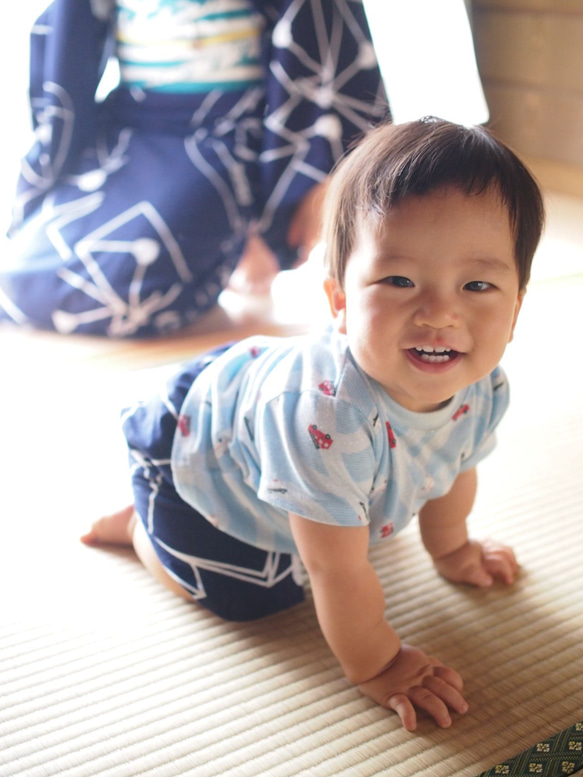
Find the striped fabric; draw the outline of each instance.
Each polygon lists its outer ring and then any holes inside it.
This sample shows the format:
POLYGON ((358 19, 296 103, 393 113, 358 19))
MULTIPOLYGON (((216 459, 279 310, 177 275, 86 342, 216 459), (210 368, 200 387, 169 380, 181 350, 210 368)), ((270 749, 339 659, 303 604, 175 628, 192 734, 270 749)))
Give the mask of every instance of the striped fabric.
POLYGON ((260 59, 260 37, 263 26, 263 19, 253 8, 249 0, 166 0, 154 4, 135 0, 118 0, 116 42, 122 83, 127 86, 174 93, 204 92, 214 87, 225 89, 237 89, 260 82, 263 77, 263 69, 260 59))

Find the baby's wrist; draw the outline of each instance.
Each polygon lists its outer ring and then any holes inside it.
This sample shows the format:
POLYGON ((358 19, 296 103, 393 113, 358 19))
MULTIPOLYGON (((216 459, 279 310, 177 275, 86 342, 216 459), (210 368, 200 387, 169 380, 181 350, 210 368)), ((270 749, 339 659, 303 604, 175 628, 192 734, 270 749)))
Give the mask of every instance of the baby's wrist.
POLYGON ((356 685, 360 685, 369 682, 384 673, 393 666, 399 657, 401 649, 401 643, 397 635, 391 640, 383 656, 381 661, 375 661, 365 666, 355 667, 343 667, 346 676, 349 681, 356 685))
POLYGON ((431 553, 431 557, 434 562, 446 562, 451 559, 457 554, 468 549, 471 543, 470 539, 466 537, 453 547, 449 547, 436 553, 431 553))

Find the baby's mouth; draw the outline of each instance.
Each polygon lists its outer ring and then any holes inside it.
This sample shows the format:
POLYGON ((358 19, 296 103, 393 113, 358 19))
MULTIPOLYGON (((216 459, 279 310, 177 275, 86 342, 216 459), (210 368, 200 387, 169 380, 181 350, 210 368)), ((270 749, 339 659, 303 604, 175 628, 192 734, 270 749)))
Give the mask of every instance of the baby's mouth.
POLYGON ((423 346, 409 349, 409 351, 414 358, 426 363, 447 363, 457 358, 460 354, 460 353, 450 348, 438 346, 434 347, 430 346, 423 346))

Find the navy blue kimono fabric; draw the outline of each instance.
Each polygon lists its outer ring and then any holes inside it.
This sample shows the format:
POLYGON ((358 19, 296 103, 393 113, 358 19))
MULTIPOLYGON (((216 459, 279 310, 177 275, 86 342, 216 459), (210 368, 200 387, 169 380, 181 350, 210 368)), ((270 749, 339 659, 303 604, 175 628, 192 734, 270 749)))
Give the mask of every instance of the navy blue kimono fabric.
POLYGON ((118 337, 154 336, 185 327, 216 303, 241 255, 252 221, 286 269, 298 258, 285 239, 293 212, 311 187, 323 179, 354 140, 371 125, 388 116, 386 99, 361 0, 252 0, 265 19, 262 44, 266 83, 238 90, 183 94, 115 88, 101 103, 94 98, 108 57, 113 51, 113 4, 94 0, 55 0, 35 24, 32 32, 30 90, 35 142, 22 163, 10 232, 14 253, 0 260, 0 319, 66 333, 90 333, 118 337))

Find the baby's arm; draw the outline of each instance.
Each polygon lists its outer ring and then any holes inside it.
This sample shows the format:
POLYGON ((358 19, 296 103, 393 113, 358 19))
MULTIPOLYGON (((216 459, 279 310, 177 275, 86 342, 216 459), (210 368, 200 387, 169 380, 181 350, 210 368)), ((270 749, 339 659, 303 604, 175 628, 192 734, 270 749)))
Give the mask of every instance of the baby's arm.
POLYGON ((412 731, 416 726, 416 708, 427 711, 440 726, 450 726, 451 718, 448 707, 462 713, 468 708, 461 694, 462 680, 456 672, 415 648, 401 644, 396 633, 384 617, 385 602, 381 584, 368 559, 369 532, 367 527, 341 527, 324 525, 290 513, 291 528, 301 557, 309 574, 319 623, 326 640, 342 666, 346 676, 366 694, 382 705, 397 712, 405 728, 412 731))
POLYGON ((477 485, 477 476, 475 468, 459 474, 451 489, 445 496, 428 502, 419 513, 419 521, 422 539, 426 548, 430 554, 438 571, 447 579, 453 582, 467 583, 480 587, 489 587, 496 577, 509 585, 513 582, 518 566, 515 556, 511 548, 492 541, 478 542, 469 538, 467 529, 466 520, 473 506, 477 485))

